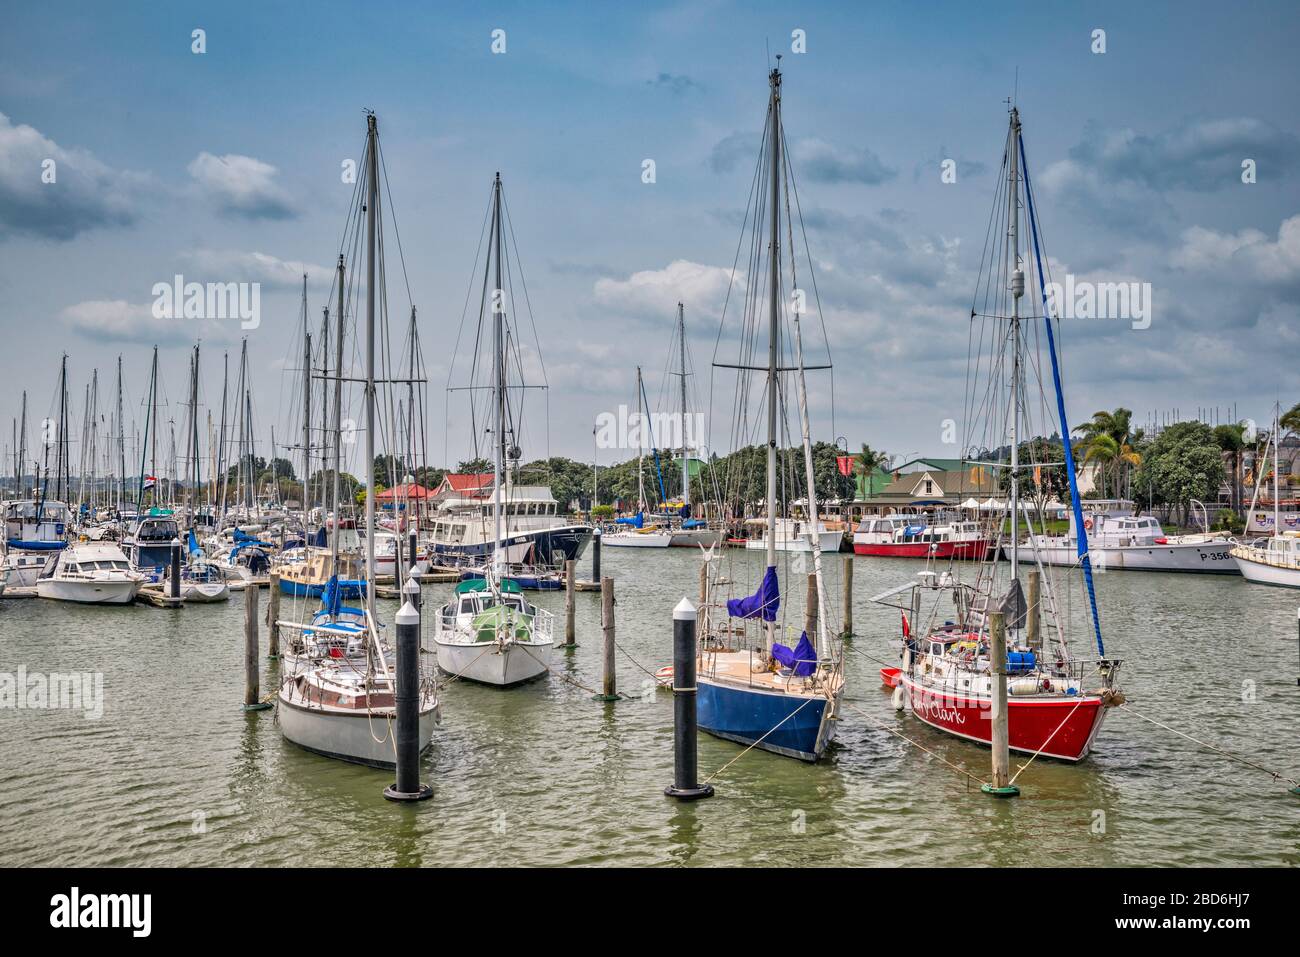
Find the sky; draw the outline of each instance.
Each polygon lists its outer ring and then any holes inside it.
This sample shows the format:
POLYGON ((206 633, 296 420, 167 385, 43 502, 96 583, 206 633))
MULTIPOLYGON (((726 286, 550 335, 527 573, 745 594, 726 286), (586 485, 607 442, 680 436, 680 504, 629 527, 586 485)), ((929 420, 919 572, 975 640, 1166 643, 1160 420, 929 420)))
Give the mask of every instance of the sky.
MULTIPOLYGON (((635 403, 635 366, 643 365, 652 406, 663 400, 676 301, 685 302, 695 401, 708 417, 711 449, 725 454, 731 404, 710 369, 767 102, 770 57, 782 52, 784 119, 835 373, 809 379, 813 438, 884 449, 901 457, 960 455, 945 424, 963 414, 970 312, 1005 139, 1009 96, 1018 104, 1047 254, 1055 277, 1150 284, 1149 325, 1111 318, 1062 321, 1067 406, 1073 422, 1123 404, 1141 426, 1154 413, 1210 406, 1260 420, 1296 402, 1300 320, 1300 116, 1295 109, 1300 10, 1294 3, 687 3, 11 4, 0 43, 0 444, 6 446, 25 389, 34 423, 52 411, 60 356, 67 353, 75 423, 93 369, 107 404, 120 354, 129 415, 141 416, 153 344, 159 346, 168 414, 180 419, 190 346, 203 342, 202 406, 220 406, 221 356, 247 336, 259 441, 292 431, 302 272, 308 272, 309 314, 321 314, 353 193, 340 169, 360 156, 367 108, 378 113, 388 180, 430 382, 429 457, 439 466, 470 457, 464 393, 445 392, 493 174, 501 170, 549 389, 532 394, 525 458, 554 454, 591 460, 595 417, 635 403), (245 331, 234 319, 154 319, 154 285, 180 273, 187 281, 260 283, 261 324, 245 331)), ((408 313, 406 286, 390 272, 388 295, 395 316, 408 313)))

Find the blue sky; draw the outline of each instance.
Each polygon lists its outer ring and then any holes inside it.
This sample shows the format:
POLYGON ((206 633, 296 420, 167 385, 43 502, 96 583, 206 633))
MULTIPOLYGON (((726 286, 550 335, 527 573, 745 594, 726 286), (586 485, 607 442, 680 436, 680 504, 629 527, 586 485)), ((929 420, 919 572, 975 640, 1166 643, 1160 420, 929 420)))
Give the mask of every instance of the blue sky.
MULTIPOLYGON (((206 403, 220 402, 219 352, 238 348, 240 329, 228 321, 160 324, 147 316, 153 283, 171 279, 262 282, 262 325, 249 334, 260 432, 290 430, 288 364, 297 353, 298 273, 307 265, 311 314, 320 315, 350 196, 339 163, 359 156, 366 107, 378 112, 394 205, 433 384, 431 420, 444 422, 444 383, 493 171, 502 170, 551 388, 549 435, 534 425, 525 453, 589 456, 595 414, 633 401, 634 366, 643 364, 654 400, 678 297, 685 299, 699 394, 708 402, 707 372, 766 103, 768 52, 785 52, 784 113, 836 366, 834 427, 826 382, 813 383, 814 433, 902 453, 957 454, 941 440, 943 420, 961 416, 969 310, 1005 132, 1005 103, 1016 85, 1047 244, 1055 267, 1095 281, 1134 280, 1152 283, 1152 326, 1077 321, 1064 332, 1071 418, 1123 403, 1141 423, 1149 410, 1236 403, 1241 414, 1264 418, 1275 399, 1294 403, 1300 342, 1300 121, 1295 110, 1300 11, 1294 4, 685 3, 673 4, 48 4, 9 9, 0 52, 0 444, 27 388, 36 418, 49 410, 60 353, 66 351, 76 400, 95 366, 106 391, 118 353, 124 356, 131 403, 143 397, 151 343, 162 345, 166 394, 176 402, 185 388, 187 344, 204 340, 206 403), (40 161, 58 157, 59 183, 40 183, 40 161), (1257 160, 1258 182, 1240 183, 1241 159, 1257 160), (940 182, 942 159, 957 160, 958 182, 940 182), (807 53, 789 52, 793 29, 807 31, 807 53), (206 30, 207 53, 191 53, 192 29, 206 30), (506 30, 507 53, 491 54, 492 30, 506 30), (1106 53, 1090 51, 1095 28, 1106 30, 1106 53), (645 158, 656 160, 656 183, 640 181, 645 158)), ((450 398, 451 433, 430 432, 434 460, 468 455, 456 396, 450 398)), ((390 283, 396 313, 405 313, 405 291, 390 283)))

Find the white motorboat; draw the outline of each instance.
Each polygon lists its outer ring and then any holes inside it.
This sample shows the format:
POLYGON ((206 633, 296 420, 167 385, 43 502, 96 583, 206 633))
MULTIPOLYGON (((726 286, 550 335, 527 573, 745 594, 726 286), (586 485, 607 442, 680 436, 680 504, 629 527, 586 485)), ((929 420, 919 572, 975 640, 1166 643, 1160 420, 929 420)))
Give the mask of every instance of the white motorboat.
POLYGON ((98 542, 84 542, 70 545, 58 552, 56 557, 42 572, 36 583, 37 593, 40 598, 91 604, 130 604, 148 577, 133 570, 123 550, 116 543, 98 542))
POLYGON ((492 587, 487 579, 471 579, 457 584, 453 600, 439 609, 433 637, 439 669, 448 674, 499 687, 513 686, 545 675, 549 669, 553 642, 553 615, 527 601, 513 582, 504 579, 492 587))
MULTIPOLYGON (((777 551, 809 553, 813 551, 813 537, 810 523, 799 519, 775 517, 775 546, 777 551)), ((838 552, 843 536, 843 531, 828 528, 825 522, 818 521, 817 526, 817 544, 821 552, 838 552)), ((766 535, 748 538, 745 543, 745 548, 753 550, 763 550, 768 547, 766 535)), ((767 519, 750 519, 747 524, 767 528, 767 519)))
POLYGON ((60 501, 31 499, 3 502, 5 555, 3 565, 8 571, 8 583, 10 588, 32 588, 50 557, 65 546, 71 527, 71 517, 67 505, 60 501))
MULTIPOLYGON (((1166 535, 1155 517, 1103 511, 1090 512, 1084 521, 1092 565, 1099 570, 1133 570, 1225 574, 1238 574, 1238 569, 1230 554, 1234 544, 1226 533, 1202 533, 1183 535, 1166 535)), ((1069 534, 1064 536, 1031 535, 1033 548, 1020 552, 1019 562, 1033 565, 1037 559, 1044 565, 1072 567, 1079 564, 1075 520, 1071 517, 1069 534)))

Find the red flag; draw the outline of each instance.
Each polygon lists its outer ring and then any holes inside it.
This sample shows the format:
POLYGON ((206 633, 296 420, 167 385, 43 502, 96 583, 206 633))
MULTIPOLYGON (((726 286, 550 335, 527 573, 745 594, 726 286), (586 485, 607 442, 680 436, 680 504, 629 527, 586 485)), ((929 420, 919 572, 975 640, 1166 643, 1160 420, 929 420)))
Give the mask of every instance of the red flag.
POLYGON ((902 630, 904 638, 910 638, 910 626, 906 614, 900 610, 900 614, 902 621, 902 630))

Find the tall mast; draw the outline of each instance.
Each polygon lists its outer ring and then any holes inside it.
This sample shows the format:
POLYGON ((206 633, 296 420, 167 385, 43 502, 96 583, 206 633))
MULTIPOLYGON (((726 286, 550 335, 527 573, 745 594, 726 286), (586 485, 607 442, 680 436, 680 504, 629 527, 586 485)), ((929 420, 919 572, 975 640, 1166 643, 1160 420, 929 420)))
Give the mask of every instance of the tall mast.
POLYGON ((1019 465, 1018 438, 1021 415, 1021 360, 1019 303, 1024 291, 1024 274, 1021 263, 1018 241, 1018 145, 1020 130, 1020 122, 1017 108, 1013 106, 1011 110, 1008 144, 1008 169, 1009 264, 1011 268, 1010 287, 1012 302, 1011 328, 1013 357, 1012 376, 1012 416, 1010 433, 1011 457, 1010 507, 1011 511, 1010 538, 1010 571, 1013 582, 1018 581, 1019 523, 1019 465))
POLYGON ((366 608, 374 616, 374 558, 375 494, 374 455, 375 411, 375 299, 377 208, 378 199, 377 120, 372 112, 368 117, 368 156, 369 166, 367 186, 367 303, 365 357, 366 364, 365 409, 366 418, 365 463, 367 482, 366 512, 366 608))
POLYGON ((1278 441, 1280 426, 1280 402, 1275 407, 1275 419, 1273 433, 1274 461, 1273 466, 1273 504, 1274 520, 1273 525, 1275 538, 1281 538, 1280 518, 1279 485, 1280 448, 1278 441))
POLYGON ((25 389, 22 393, 21 416, 17 442, 18 468, 18 483, 19 489, 17 495, 21 498, 25 497, 22 492, 22 478, 25 473, 27 448, 26 449, 27 426, 27 393, 25 389))
POLYGON ((117 397, 116 408, 119 475, 117 501, 117 508, 119 513, 124 504, 125 494, 125 473, 126 467, 125 434, 123 408, 122 367, 122 358, 120 353, 117 360, 117 397))
POLYGON ((58 501, 67 502, 70 491, 70 481, 67 476, 70 469, 67 430, 67 355, 63 354, 60 381, 58 447, 56 454, 56 497, 58 501))
POLYGON ((157 505, 159 488, 158 484, 157 453, 157 434, 158 430, 157 417, 157 391, 158 349, 156 345, 153 350, 151 388, 151 416, 153 423, 151 434, 151 473, 155 479, 153 500, 157 505))
POLYGON ((194 349, 194 369, 191 399, 191 441, 193 450, 191 504, 191 525, 195 524, 192 517, 197 510, 200 496, 201 476, 200 453, 200 437, 198 413, 199 403, 199 387, 201 348, 197 343, 194 349))
POLYGON ((342 441, 342 370, 344 335, 345 259, 340 253, 337 264, 337 281, 336 348, 334 389, 333 436, 333 457, 331 503, 334 519, 334 532, 331 545, 331 574, 338 574, 339 543, 341 522, 340 495, 341 447, 342 441))
MULTIPOLYGON (((779 183, 781 130, 780 109, 780 87, 781 77, 779 65, 770 72, 770 99, 769 116, 771 151, 769 176, 771 183, 770 198, 771 226, 769 256, 769 344, 767 386, 768 412, 767 485, 766 495, 767 516, 766 559, 768 567, 775 567, 777 563, 776 517, 777 475, 777 408, 780 304, 779 249, 779 183)), ((766 622, 769 640, 775 638, 775 622, 766 622)))
MULTIPOLYGON (((504 475, 505 441, 504 431, 506 414, 504 336, 504 302, 502 256, 501 178, 498 170, 494 183, 495 288, 493 294, 494 388, 494 526, 495 540, 493 556, 493 567, 500 573, 500 544, 504 535, 502 501, 504 475)), ((495 589, 499 574, 493 576, 495 589)))
POLYGON ((642 402, 642 369, 638 365, 636 369, 637 383, 638 425, 637 431, 638 437, 638 512, 645 508, 644 480, 643 470, 644 458, 644 445, 645 415, 642 402))
POLYGON ((680 423, 682 438, 683 459, 682 470, 682 498, 685 507, 690 505, 690 466, 688 448, 686 437, 687 405, 686 356, 685 344, 684 305, 679 300, 678 305, 678 331, 680 350, 680 378, 681 418, 680 423))
POLYGON ((302 311, 303 317, 304 345, 303 385, 303 449, 304 471, 302 477, 302 504, 304 537, 308 534, 307 519, 310 507, 309 481, 311 465, 311 373, 312 339, 308 324, 307 289, 307 274, 303 273, 302 311))
POLYGON ((226 445, 228 390, 228 352, 224 352, 223 357, 223 374, 222 407, 217 445, 217 461, 216 465, 221 484, 220 489, 220 515, 224 522, 229 480, 228 469, 226 462, 226 445))

